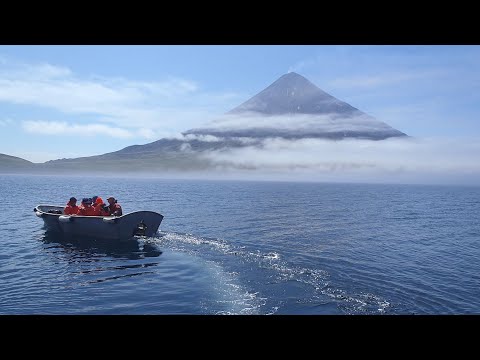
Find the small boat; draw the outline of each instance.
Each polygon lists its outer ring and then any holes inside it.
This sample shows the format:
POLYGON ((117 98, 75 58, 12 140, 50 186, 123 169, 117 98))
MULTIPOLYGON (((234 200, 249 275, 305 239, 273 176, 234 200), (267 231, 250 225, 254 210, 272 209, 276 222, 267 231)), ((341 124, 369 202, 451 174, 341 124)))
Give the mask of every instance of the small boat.
POLYGON ((37 205, 33 210, 38 217, 42 218, 47 229, 53 231, 60 232, 66 235, 94 237, 99 239, 122 240, 127 240, 139 236, 153 237, 157 232, 160 225, 163 219, 163 215, 152 211, 137 211, 125 214, 121 216, 95 216, 63 215, 64 206, 48 205, 37 205))

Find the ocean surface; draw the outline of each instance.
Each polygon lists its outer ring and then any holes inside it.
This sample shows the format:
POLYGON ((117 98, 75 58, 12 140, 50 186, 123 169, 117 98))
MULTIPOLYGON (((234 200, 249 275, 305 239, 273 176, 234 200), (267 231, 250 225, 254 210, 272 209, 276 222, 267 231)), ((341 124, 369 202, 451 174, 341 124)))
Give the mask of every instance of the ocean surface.
POLYGON ((0 175, 0 314, 161 314, 317 315, 480 314, 480 187, 308 183, 145 179, 104 177, 33 176, 0 175), (147 239, 139 238, 123 244, 91 238, 66 239, 45 230, 41 219, 35 216, 33 209, 38 204, 64 205, 72 195, 78 198, 94 196, 116 196, 125 213, 140 210, 153 210, 165 216, 156 237, 147 239))

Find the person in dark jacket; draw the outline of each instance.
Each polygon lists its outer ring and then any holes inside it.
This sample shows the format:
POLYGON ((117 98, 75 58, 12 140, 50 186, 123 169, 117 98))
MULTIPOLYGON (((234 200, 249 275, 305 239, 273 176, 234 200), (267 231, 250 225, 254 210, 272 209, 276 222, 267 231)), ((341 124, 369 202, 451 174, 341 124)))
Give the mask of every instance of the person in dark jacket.
POLYGON ((114 216, 122 216, 122 207, 118 204, 116 199, 113 197, 111 196, 107 198, 109 205, 108 207, 109 215, 114 216))

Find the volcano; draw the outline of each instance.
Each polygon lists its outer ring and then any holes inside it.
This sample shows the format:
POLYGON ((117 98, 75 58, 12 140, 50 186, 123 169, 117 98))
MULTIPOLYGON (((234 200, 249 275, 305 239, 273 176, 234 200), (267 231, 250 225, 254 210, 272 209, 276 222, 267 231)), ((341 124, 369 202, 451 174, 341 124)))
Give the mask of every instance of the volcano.
POLYGON ((266 88, 248 100, 228 112, 222 117, 213 121, 205 126, 187 131, 183 134, 210 135, 226 138, 237 137, 261 138, 274 137, 281 137, 290 139, 307 138, 317 138, 342 139, 347 137, 380 140, 392 137, 408 136, 406 134, 338 99, 322 90, 304 77, 294 72, 290 72, 282 76, 266 88))

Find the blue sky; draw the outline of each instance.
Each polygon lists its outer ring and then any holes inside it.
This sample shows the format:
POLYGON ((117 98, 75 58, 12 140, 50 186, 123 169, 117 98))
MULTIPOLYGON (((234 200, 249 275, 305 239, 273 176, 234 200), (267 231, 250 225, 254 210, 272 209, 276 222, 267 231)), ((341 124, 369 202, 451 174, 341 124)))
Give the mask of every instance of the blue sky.
POLYGON ((249 46, 43 46, 0 46, 0 153, 16 156, 35 162, 42 162, 53 159, 96 155, 118 150, 130 145, 147 143, 203 125, 238 105, 265 88, 283 74, 294 71, 304 76, 323 90, 401 131, 417 138, 440 139, 442 144, 475 143, 479 132, 480 98, 480 46, 249 46))

